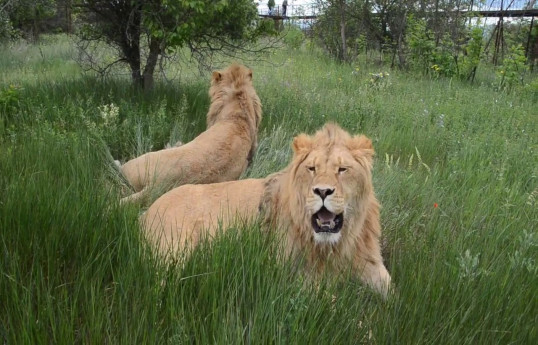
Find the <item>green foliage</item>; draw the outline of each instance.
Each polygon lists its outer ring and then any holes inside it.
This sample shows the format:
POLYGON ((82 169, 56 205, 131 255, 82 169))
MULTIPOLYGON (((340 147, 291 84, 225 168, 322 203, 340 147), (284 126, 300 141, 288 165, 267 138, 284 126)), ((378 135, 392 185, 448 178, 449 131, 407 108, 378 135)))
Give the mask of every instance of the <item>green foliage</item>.
POLYGON ((368 45, 372 47, 378 46, 377 39, 380 35, 378 31, 372 24, 375 20, 371 14, 371 10, 373 3, 363 0, 341 1, 330 0, 332 1, 317 1, 319 12, 318 16, 313 26, 312 31, 317 44, 322 47, 328 55, 340 61, 344 61, 351 62, 368 45), (345 25, 345 36, 347 51, 343 52, 343 47, 341 27, 343 22, 345 25), (357 43, 362 40, 366 45, 362 46, 357 43))
POLYGON ((305 40, 305 36, 301 29, 296 26, 292 25, 288 27, 287 28, 284 33, 284 41, 287 46, 293 49, 299 49, 302 45, 305 40))
POLYGON ((431 75, 435 77, 443 76, 444 77, 451 77, 458 74, 458 69, 457 56, 455 52, 454 44, 449 35, 443 36, 436 46, 434 33, 428 28, 424 19, 418 19, 416 20, 411 17, 409 20, 409 28, 407 34, 407 38, 410 54, 409 62, 412 68, 426 75, 431 75))
POLYGON ((257 18, 257 12, 253 2, 248 0, 233 1, 223 0, 216 1, 208 0, 183 0, 181 1, 166 1, 159 3, 148 2, 142 5, 144 15, 144 26, 148 28, 152 36, 164 40, 166 47, 171 48, 181 47, 190 42, 195 42, 199 39, 205 37, 209 39, 215 38, 236 40, 252 38, 255 27, 251 25, 257 18))
POLYGON ((526 64, 527 60, 525 56, 525 51, 522 45, 511 47, 508 55, 504 59, 502 65, 498 67, 496 72, 498 81, 499 88, 505 90, 510 91, 518 84, 523 85, 524 77, 528 69, 526 64))
POLYGON ((515 19, 504 22, 502 29, 496 30, 494 25, 484 25, 470 10, 472 3, 476 6, 477 2, 432 1, 412 2, 400 1, 392 2, 355 0, 343 1, 337 0, 321 1, 316 2, 319 15, 312 29, 313 41, 329 55, 339 61, 384 64, 390 61, 391 68, 396 66, 403 69, 410 69, 432 77, 456 77, 473 83, 482 62, 487 69, 487 54, 492 51, 499 51, 498 43, 491 44, 483 62, 484 42, 496 42, 486 35, 502 33, 502 41, 501 55, 512 47, 520 45, 530 46, 530 56, 532 56, 532 47, 538 34, 538 26, 534 25, 533 31, 529 32, 531 20, 527 18, 515 19), (345 35, 346 45, 341 39, 345 35), (462 16, 462 11, 470 14, 462 16))
POLYGON ((137 156, 149 151, 163 148, 166 146, 172 146, 179 141, 186 141, 185 135, 187 115, 187 100, 184 95, 180 100, 174 103, 174 105, 169 107, 165 98, 151 107, 149 116, 128 117, 119 114, 122 106, 128 112, 131 106, 123 102, 119 106, 114 103, 100 105, 97 107, 99 115, 86 125, 96 135, 100 135, 111 148, 112 155, 119 158, 125 152, 131 151, 133 156, 137 156))
MULTIPOLYGON (((521 45, 526 47, 528 42, 529 36, 530 23, 531 19, 527 17, 528 18, 512 18, 514 19, 504 23, 503 28, 503 39, 508 47, 516 46, 521 45)), ((536 24, 536 19, 535 17, 532 31, 530 34, 530 42, 532 47, 532 42, 536 42, 538 35, 538 27, 536 24)))
POLYGON ((78 33, 81 40, 79 46, 89 58, 87 62, 90 68, 106 73, 108 68, 118 62, 124 62, 131 70, 131 75, 134 85, 150 90, 153 86, 153 74, 163 56, 186 47, 191 51, 191 56, 206 66, 216 51, 231 54, 248 50, 257 39, 266 34, 266 26, 257 26, 258 17, 256 7, 251 0, 230 1, 226 0, 186 0, 162 1, 122 0, 107 2, 96 0, 87 1, 78 1, 78 10, 85 25, 78 33), (111 62, 101 61, 94 56, 99 44, 104 42, 117 51, 111 62))
POLYGON ((5 11, 0 10, 0 41, 3 41, 7 39, 14 38, 15 34, 11 21, 7 12, 5 11))
POLYGON ((538 78, 534 78, 528 83, 523 87, 523 92, 528 95, 530 99, 536 101, 534 102, 538 102, 538 78))
POLYGON ((12 118, 14 114, 18 109, 21 96, 20 91, 20 87, 14 85, 10 85, 7 87, 0 91, 0 109, 2 110, 2 114, 8 118, 12 118))
POLYGON ((481 62, 483 47, 483 30, 479 27, 474 27, 462 34, 462 39, 467 42, 459 48, 450 35, 446 34, 436 43, 433 31, 428 28, 424 19, 415 20, 412 16, 409 20, 410 26, 407 32, 407 40, 409 47, 409 63, 411 68, 424 74, 436 77, 458 77, 463 80, 467 80, 474 81, 477 69, 481 62))
POLYGON ((362 34, 356 38, 356 43, 358 55, 359 54, 365 53, 367 46, 367 40, 366 35, 362 34))
POLYGON ((435 76, 452 77, 458 74, 458 63, 457 56, 453 42, 449 35, 444 35, 435 48, 433 52, 432 59, 432 69, 435 76))
POLYGON ((420 71, 424 74, 428 74, 431 68, 435 69, 433 61, 433 56, 435 49, 435 43, 432 31, 427 28, 425 20, 421 19, 413 19, 411 16, 408 20, 409 28, 407 32, 407 41, 409 46, 410 56, 410 65, 415 69, 420 71))
POLYGON ((471 29, 468 41, 464 47, 466 54, 462 56, 460 56, 459 61, 461 61, 460 68, 460 75, 468 80, 473 81, 478 67, 480 63, 483 49, 483 30, 479 27, 475 27, 471 29))
POLYGON ((278 32, 275 27, 275 22, 273 19, 267 18, 261 18, 260 20, 259 18, 257 29, 261 34, 262 35, 270 36, 274 36, 278 34, 278 32))
POLYGON ((0 0, 0 31, 0 39, 11 38, 16 38, 20 34, 36 39, 39 34, 38 22, 43 19, 50 17, 55 13, 56 0, 19 0, 15 1, 7 0, 0 0))

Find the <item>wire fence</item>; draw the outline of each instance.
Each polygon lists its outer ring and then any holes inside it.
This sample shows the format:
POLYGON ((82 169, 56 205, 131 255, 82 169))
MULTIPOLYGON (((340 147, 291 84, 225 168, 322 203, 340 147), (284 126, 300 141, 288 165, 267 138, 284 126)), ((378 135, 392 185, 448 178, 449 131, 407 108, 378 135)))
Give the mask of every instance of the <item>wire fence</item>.
MULTIPOLYGON (((478 0, 472 0, 466 5, 462 5, 459 8, 455 7, 449 10, 467 12, 483 12, 479 15, 494 16, 497 16, 495 12, 502 11, 506 11, 505 16, 533 16, 537 15, 538 7, 538 0, 488 0, 484 1, 478 0), (493 12, 488 15, 488 12, 493 12)), ((282 3, 277 4, 271 10, 267 5, 267 1, 260 1, 256 3, 258 10, 258 15, 265 17, 292 17, 300 19, 313 19, 322 13, 322 9, 318 3, 303 3, 297 4, 292 1, 288 1, 289 6, 282 6, 282 3)), ((372 8, 372 13, 379 13, 381 8, 374 4, 372 8)))
POLYGON ((320 14, 320 9, 317 3, 299 4, 295 4, 290 1, 288 6, 282 6, 281 4, 275 5, 275 7, 271 9, 268 8, 267 3, 256 3, 258 7, 258 14, 261 16, 286 17, 315 17, 320 14))

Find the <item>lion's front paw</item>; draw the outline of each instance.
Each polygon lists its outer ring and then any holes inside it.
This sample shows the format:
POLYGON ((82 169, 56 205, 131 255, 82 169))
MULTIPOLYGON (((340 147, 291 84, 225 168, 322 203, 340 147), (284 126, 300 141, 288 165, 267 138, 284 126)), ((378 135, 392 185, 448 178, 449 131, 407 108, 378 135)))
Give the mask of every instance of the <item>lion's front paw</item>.
POLYGON ((381 265, 373 265, 364 270, 362 278, 366 283, 379 293, 386 299, 391 291, 391 277, 384 265, 380 264, 381 265))

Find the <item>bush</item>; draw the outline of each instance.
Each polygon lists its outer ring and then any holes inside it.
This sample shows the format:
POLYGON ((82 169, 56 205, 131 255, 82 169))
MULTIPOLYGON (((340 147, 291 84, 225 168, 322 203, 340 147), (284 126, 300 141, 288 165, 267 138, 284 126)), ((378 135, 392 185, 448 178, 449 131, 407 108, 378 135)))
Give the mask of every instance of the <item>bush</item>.
POLYGON ((409 45, 410 55, 410 63, 411 67, 422 72, 424 74, 428 74, 431 69, 435 69, 432 58, 435 48, 435 44, 431 30, 427 29, 426 24, 424 20, 415 20, 411 17, 409 20, 409 29, 407 35, 407 40, 409 45))
POLYGON ((460 76, 472 82, 474 79, 476 74, 476 70, 480 62, 483 49, 482 47, 483 43, 483 29, 478 27, 474 27, 469 34, 470 38, 464 48, 466 55, 461 57, 461 61, 460 76))
POLYGON ((9 21, 9 17, 6 12, 2 11, 0 11, 0 41, 4 41, 9 39, 12 38, 13 34, 14 31, 10 19, 9 21))
POLYGON ((14 114, 19 108, 19 103, 21 98, 20 93, 20 87, 13 85, 9 85, 8 87, 0 91, 0 114, 2 118, 6 118, 7 121, 13 118, 14 114))
POLYGON ((435 76, 439 76, 450 77, 455 76, 458 72, 457 56, 454 50, 454 43, 451 39, 449 35, 445 35, 434 50, 431 58, 433 63, 432 69, 435 76))
POLYGON ((294 26, 290 26, 286 31, 284 37, 284 41, 287 46, 294 49, 299 49, 304 41, 305 40, 305 36, 303 32, 298 27, 294 26))
POLYGON ((525 51, 522 45, 516 45, 518 46, 511 47, 508 56, 503 60, 503 64, 498 67, 496 74, 499 81, 499 89, 510 91, 515 85, 519 84, 523 85, 523 79, 528 69, 526 64, 527 60, 525 56, 525 51))
POLYGON ((258 31, 265 33, 268 36, 272 36, 277 34, 277 32, 275 26, 274 20, 265 18, 261 19, 258 23, 258 31))

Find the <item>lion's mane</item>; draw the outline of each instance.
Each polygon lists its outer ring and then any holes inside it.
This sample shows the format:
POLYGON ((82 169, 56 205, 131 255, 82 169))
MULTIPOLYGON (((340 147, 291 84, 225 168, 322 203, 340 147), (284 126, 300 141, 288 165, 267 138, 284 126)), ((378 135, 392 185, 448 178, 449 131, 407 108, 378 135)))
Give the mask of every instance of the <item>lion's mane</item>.
MULTIPOLYGON (((293 144, 294 156, 288 167, 281 172, 268 177, 265 182, 264 194, 261 199, 260 210, 264 216, 265 221, 270 227, 284 232, 287 254, 293 256, 300 255, 314 273, 319 273, 325 269, 343 271, 353 268, 364 281, 382 293, 386 293, 390 283, 390 277, 383 264, 379 241, 381 233, 379 218, 379 204, 375 196, 371 177, 372 159, 374 152, 371 141, 363 135, 352 137, 337 125, 328 123, 312 137, 302 134, 295 138, 293 144), (314 239, 311 221, 312 213, 308 208, 308 199, 312 197, 310 178, 303 178, 304 162, 313 158, 322 161, 329 161, 332 155, 344 152, 355 160, 356 178, 343 180, 341 188, 349 190, 346 200, 344 225, 340 231, 341 237, 335 243, 319 243, 314 239)), ((336 178, 334 187, 338 193, 340 179, 336 178)), ((352 163, 345 160, 341 162, 342 166, 352 163)), ((332 179, 325 179, 326 184, 332 179)))

